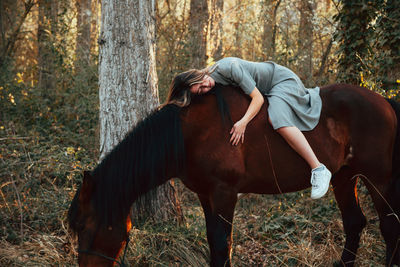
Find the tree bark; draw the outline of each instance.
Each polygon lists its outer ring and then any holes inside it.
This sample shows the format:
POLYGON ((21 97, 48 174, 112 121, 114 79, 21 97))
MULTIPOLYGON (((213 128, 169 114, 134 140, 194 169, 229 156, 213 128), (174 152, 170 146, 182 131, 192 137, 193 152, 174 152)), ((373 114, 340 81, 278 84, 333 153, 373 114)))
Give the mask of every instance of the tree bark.
MULTIPOLYGON (((113 148, 140 119, 144 117, 158 105, 157 77, 155 65, 155 0, 102 0, 101 30, 99 40, 100 50, 99 77, 100 119, 100 160, 113 148)), ((157 221, 177 219, 179 208, 171 183, 168 183, 152 192, 153 198, 144 197, 134 205, 132 214, 133 222, 138 222, 150 217, 157 221)))
POLYGON ((75 5, 76 3, 77 15, 77 25, 78 29, 76 43, 76 60, 75 62, 76 70, 80 72, 79 66, 80 64, 87 65, 89 64, 90 56, 91 34, 91 19, 92 15, 91 0, 76 0, 75 5))
POLYGON ((315 4, 313 0, 300 0, 299 5, 300 3, 299 11, 300 9, 300 22, 298 32, 298 55, 299 67, 298 74, 303 81, 306 85, 311 83, 312 79, 313 63, 312 65, 313 53, 313 25, 312 21, 314 14, 314 6, 315 4))
POLYGON ((91 22, 90 37, 90 43, 91 53, 96 54, 98 54, 98 50, 99 44, 98 46, 99 31, 100 19, 101 21, 100 13, 101 5, 100 0, 91 0, 91 19, 90 24, 91 22))
POLYGON ((16 2, 8 0, 9 1, 0 1, 0 39, 0 67, 4 64, 7 58, 11 58, 13 55, 15 49, 15 45, 18 39, 20 32, 22 26, 35 3, 33 0, 30 0, 24 3, 24 11, 20 10, 16 2), (18 12, 22 12, 22 16, 17 16, 18 12))
POLYGON ((242 43, 243 45, 242 36, 243 32, 242 21, 243 13, 241 5, 244 3, 240 0, 236 0, 235 2, 236 16, 236 20, 233 25, 234 29, 234 50, 233 48, 234 53, 233 55, 237 57, 242 58, 243 56, 243 50, 242 43))
POLYGON ((276 24, 277 11, 282 0, 273 0, 268 4, 264 4, 263 9, 264 22, 262 47, 265 60, 275 60, 276 46, 276 42, 277 22, 276 24), (273 6, 273 8, 270 7, 273 6))
POLYGON ((55 51, 54 42, 56 30, 57 16, 57 3, 50 0, 40 0, 39 3, 38 32, 38 81, 42 96, 46 100, 51 101, 52 95, 51 91, 54 92, 56 84, 55 73, 55 51))
POLYGON ((206 63, 207 55, 207 41, 208 21, 209 17, 207 0, 191 0, 190 4, 189 27, 190 27, 189 32, 190 39, 189 44, 191 48, 191 67, 196 68, 204 68, 206 63))
POLYGON ((322 56, 321 63, 318 71, 316 75, 317 81, 321 81, 322 74, 323 74, 326 67, 326 64, 330 53, 332 48, 333 43, 333 39, 331 38, 322 56))
POLYGON ((338 24, 335 34, 335 39, 338 43, 338 58, 337 81, 352 84, 360 84, 361 80, 360 73, 365 70, 369 71, 364 62, 368 59, 368 57, 371 52, 371 46, 370 41, 373 34, 373 27, 369 27, 370 22, 376 18, 376 1, 360 0, 343 0, 341 3, 342 7, 335 19, 338 24))
POLYGON ((400 85, 398 81, 400 78, 400 37, 399 39, 400 31, 400 12, 397 0, 387 0, 383 7, 383 14, 378 20, 376 28, 379 34, 379 39, 377 43, 378 52, 376 61, 379 62, 378 73, 384 89, 389 90, 396 90, 400 89, 400 85))
POLYGON ((223 28, 222 13, 223 15, 224 1, 222 0, 211 0, 212 8, 210 27, 210 38, 211 52, 212 58, 216 61, 222 58, 223 52, 222 40, 223 28))

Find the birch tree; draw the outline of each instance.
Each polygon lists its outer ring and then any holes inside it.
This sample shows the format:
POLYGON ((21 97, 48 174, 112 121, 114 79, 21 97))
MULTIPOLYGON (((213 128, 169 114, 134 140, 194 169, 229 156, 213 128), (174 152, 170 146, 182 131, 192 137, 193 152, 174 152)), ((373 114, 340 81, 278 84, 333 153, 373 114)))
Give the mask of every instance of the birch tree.
MULTIPOLYGON (((155 0, 102 0, 101 30, 99 40, 99 87, 100 109, 100 150, 102 159, 120 141, 136 122, 145 116, 158 105, 157 77, 155 65, 155 0)), ((172 185, 168 183, 156 189, 152 194, 141 198, 133 207, 133 221, 142 221, 150 216, 156 220, 165 220, 175 216, 179 210, 172 185)))

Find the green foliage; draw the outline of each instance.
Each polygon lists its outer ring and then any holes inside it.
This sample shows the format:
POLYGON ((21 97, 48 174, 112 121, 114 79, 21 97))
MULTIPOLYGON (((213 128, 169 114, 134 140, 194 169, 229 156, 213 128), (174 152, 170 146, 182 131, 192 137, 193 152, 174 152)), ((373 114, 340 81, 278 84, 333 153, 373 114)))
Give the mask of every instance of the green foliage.
POLYGON ((338 24, 338 29, 335 34, 335 38, 339 45, 337 52, 339 56, 338 67, 338 75, 337 79, 342 82, 357 84, 364 86, 378 92, 387 97, 392 98, 398 98, 399 93, 400 63, 400 11, 397 6, 397 1, 390 0, 386 1, 381 0, 379 1, 357 0, 359 1, 343 1, 343 5, 341 10, 335 18, 338 24))
POLYGON ((382 11, 377 18, 376 27, 376 36, 374 40, 376 51, 374 59, 375 65, 378 69, 377 75, 382 84, 384 89, 389 95, 393 95, 393 92, 398 92, 400 88, 400 81, 399 83, 400 75, 400 10, 398 7, 398 1, 388 0, 382 6, 382 11))
POLYGON ((37 68, 19 63, 16 58, 8 59, 7 64, 2 64, 0 72, 0 223, 4 227, 0 229, 1 256, 0 265, 4 266, 15 265, 26 265, 28 260, 31 265, 45 265, 51 262, 60 266, 73 259, 71 252, 71 244, 73 240, 69 235, 64 222, 66 210, 81 178, 82 170, 91 169, 98 158, 96 135, 98 120, 97 56, 93 55, 89 62, 75 62, 71 50, 73 46, 68 38, 71 31, 70 23, 64 6, 59 15, 56 33, 49 32, 50 38, 46 39, 53 48, 50 59, 53 63, 54 85, 45 95, 39 85, 35 74, 37 68), (6 252, 11 248, 29 246, 19 251, 6 252), (48 248, 52 246, 58 247, 54 251, 48 248), (5 255, 11 255, 7 259, 3 259, 5 255), (46 259, 44 263, 40 258, 46 259))
POLYGON ((334 36, 339 45, 337 53, 339 55, 337 81, 355 84, 360 84, 359 73, 366 69, 368 69, 372 54, 371 39, 374 34, 374 29, 372 23, 376 15, 376 11, 380 5, 382 1, 356 0, 358 1, 348 0, 342 1, 342 9, 334 18, 338 24, 338 28, 334 36))
POLYGON ((73 239, 69 236, 64 220, 71 200, 81 179, 82 170, 92 169, 98 157, 96 134, 98 114, 97 79, 92 74, 83 77, 64 70, 64 79, 70 77, 68 85, 64 89, 65 81, 58 81, 58 88, 54 90, 53 102, 44 99, 38 88, 29 81, 25 81, 23 73, 13 71, 11 67, 3 73, 0 85, 0 218, 0 224, 7 227, 0 228, 1 255, 0 266, 19 265, 46 265, 49 261, 59 266, 73 265, 73 259, 71 243, 73 239), (79 77, 88 81, 89 86, 84 86, 79 77), (7 252, 7 249, 15 249, 19 247, 23 250, 7 252), (6 260, 3 255, 10 255, 6 260), (52 250, 55 245, 58 249, 52 250))

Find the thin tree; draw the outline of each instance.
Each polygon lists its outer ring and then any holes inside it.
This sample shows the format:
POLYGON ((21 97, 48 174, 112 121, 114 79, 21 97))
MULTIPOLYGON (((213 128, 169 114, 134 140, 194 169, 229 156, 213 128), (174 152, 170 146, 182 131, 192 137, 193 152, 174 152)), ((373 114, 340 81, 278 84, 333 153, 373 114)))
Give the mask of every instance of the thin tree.
POLYGON ((300 22, 298 30, 298 42, 297 42, 299 65, 298 73, 301 78, 306 85, 310 84, 312 79, 313 69, 313 24, 312 20, 314 15, 315 4, 313 0, 299 0, 300 22))
POLYGON ((189 45, 191 48, 191 67, 196 68, 201 68, 205 67, 207 56, 207 41, 208 21, 209 17, 208 8, 208 0, 191 0, 190 4, 189 27, 189 45))
POLYGON ((211 53, 212 57, 214 60, 218 60, 222 58, 223 52, 223 45, 222 41, 223 29, 223 18, 224 0, 211 0, 211 7, 212 13, 211 11, 210 26, 210 33, 211 53))
POLYGON ((399 0, 387 0, 382 6, 382 14, 379 16, 377 24, 377 45, 378 53, 376 53, 376 61, 379 65, 378 70, 384 89, 400 89, 400 85, 398 81, 400 78, 400 17, 399 0))
POLYGON ((367 58, 371 52, 371 47, 370 42, 373 30, 369 25, 371 21, 375 19, 376 15, 376 7, 374 7, 375 3, 373 1, 363 0, 342 0, 342 7, 335 19, 338 23, 338 27, 335 34, 335 40, 338 42, 339 46, 337 54, 339 55, 338 64, 338 75, 337 80, 343 82, 354 84, 360 84, 360 73, 367 68, 366 64, 367 58))
POLYGON ((263 37, 262 44, 263 56, 265 60, 275 60, 276 47, 277 25, 277 14, 279 6, 280 6, 281 0, 273 0, 269 1, 265 1, 262 8, 263 12, 263 22, 264 20, 263 28, 263 37))
POLYGON ((20 8, 17 1, 12 0, 7 0, 3 1, 0 1, 0 67, 8 60, 6 59, 12 58, 14 52, 16 48, 15 46, 20 34, 22 26, 35 3, 34 0, 29 0, 23 3, 24 7, 23 12, 20 8), (22 13, 22 15, 18 16, 17 13, 22 13))
MULTIPOLYGON (((99 40, 100 49, 99 78, 100 118, 100 158, 104 157, 116 145, 121 141, 133 125, 148 114, 152 110, 158 106, 157 76, 155 62, 155 1, 143 0, 102 0, 101 30, 99 40)), ((173 188, 169 182, 144 197, 134 205, 132 215, 134 222, 142 221, 150 216, 156 220, 167 220, 176 217, 180 210, 175 197, 173 188)))
POLYGON ((101 4, 100 1, 102 0, 91 0, 91 18, 90 22, 91 26, 90 33, 90 45, 91 53, 97 54, 98 52, 98 47, 99 27, 101 18, 100 15, 101 4))
POLYGON ((38 34, 38 83, 43 99, 51 101, 56 86, 55 71, 55 52, 54 41, 57 30, 57 21, 58 5, 57 1, 45 0, 39 0, 38 34))
POLYGON ((76 0, 75 4, 77 11, 77 25, 78 31, 77 29, 76 48, 76 57, 75 66, 77 70, 80 71, 79 65, 88 65, 90 57, 91 39, 91 19, 92 15, 91 0, 76 0))
POLYGON ((243 18, 245 14, 243 10, 244 6, 247 3, 244 3, 240 0, 235 0, 234 3, 236 11, 236 16, 235 20, 233 24, 234 32, 234 47, 233 52, 234 50, 233 56, 239 57, 242 58, 243 56, 243 47, 244 49, 243 40, 243 29, 244 27, 242 26, 243 22, 243 18))

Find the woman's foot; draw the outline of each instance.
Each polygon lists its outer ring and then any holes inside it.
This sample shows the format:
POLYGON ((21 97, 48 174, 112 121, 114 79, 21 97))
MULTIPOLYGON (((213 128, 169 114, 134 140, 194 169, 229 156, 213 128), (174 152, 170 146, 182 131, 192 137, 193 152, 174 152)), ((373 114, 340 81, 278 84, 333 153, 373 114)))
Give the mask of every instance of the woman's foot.
POLYGON ((323 197, 329 189, 329 185, 331 177, 331 172, 327 169, 325 165, 321 164, 319 167, 315 168, 312 170, 311 179, 312 190, 311 191, 311 198, 313 199, 317 199, 323 197))

